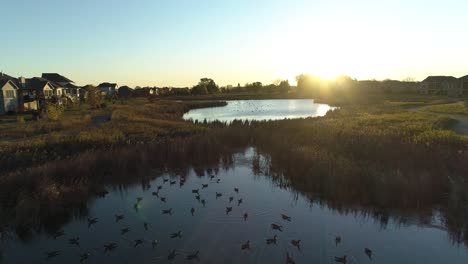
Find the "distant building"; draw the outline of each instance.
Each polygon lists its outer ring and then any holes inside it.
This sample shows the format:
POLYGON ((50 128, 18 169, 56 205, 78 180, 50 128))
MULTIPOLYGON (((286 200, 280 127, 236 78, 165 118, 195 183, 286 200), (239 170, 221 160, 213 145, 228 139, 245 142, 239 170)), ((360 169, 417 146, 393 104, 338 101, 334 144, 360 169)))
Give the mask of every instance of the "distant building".
POLYGON ((101 92, 104 95, 113 95, 117 93, 118 91, 118 85, 115 83, 111 83, 106 82, 99 84, 97 87, 101 92))
POLYGON ((18 92, 19 88, 12 80, 5 78, 4 79, 0 79, 0 115, 10 112, 17 112, 19 109, 18 92))
POLYGON ((462 95, 462 91, 460 83, 460 80, 452 76, 430 76, 421 82, 420 87, 420 93, 430 95, 441 95, 458 96, 462 95))
POLYGON ((82 93, 80 91, 80 87, 76 86, 74 82, 68 78, 61 75, 57 73, 43 73, 41 77, 49 81, 50 83, 54 88, 54 95, 58 97, 65 97, 63 96, 70 97, 74 99, 75 99, 79 98, 82 93))
POLYGON ((135 89, 134 92, 134 96, 137 97, 147 97, 157 95, 157 91, 156 88, 150 87, 142 87, 144 88, 135 89))
POLYGON ((466 75, 460 78, 459 79, 462 96, 463 95, 465 96, 468 95, 468 75, 466 75))
POLYGON ((118 96, 121 98, 129 98, 133 96, 134 90, 131 88, 127 86, 122 86, 118 88, 118 96))

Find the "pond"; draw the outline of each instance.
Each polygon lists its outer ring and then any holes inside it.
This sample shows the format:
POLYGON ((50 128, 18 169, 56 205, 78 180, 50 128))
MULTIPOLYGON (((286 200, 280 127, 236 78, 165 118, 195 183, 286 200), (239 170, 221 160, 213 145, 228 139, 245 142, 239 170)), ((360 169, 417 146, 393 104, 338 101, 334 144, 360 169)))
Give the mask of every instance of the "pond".
POLYGON ((306 99, 289 99, 287 100, 239 100, 227 101, 227 106, 222 107, 206 108, 192 110, 184 115, 184 119, 189 120, 197 121, 201 122, 205 120, 210 121, 218 120, 224 122, 230 122, 236 119, 241 120, 276 120, 288 118, 288 119, 323 116, 330 110, 337 108, 324 104, 315 103, 314 100, 306 99))
MULTIPOLYGON (((468 258, 468 248, 451 234, 441 212, 435 208, 425 208, 421 210, 404 208, 378 209, 364 202, 366 194, 362 194, 359 200, 340 201, 340 196, 357 186, 336 187, 333 194, 298 191, 298 185, 273 169, 278 166, 268 155, 260 153, 252 147, 230 156, 218 156, 217 163, 191 165, 186 169, 173 170, 167 169, 155 170, 148 180, 126 184, 115 184, 107 186, 108 194, 91 200, 83 207, 75 208, 70 215, 44 216, 50 223, 44 222, 27 231, 17 229, 6 236, 0 243, 0 263, 213 263, 285 263, 288 256, 297 263, 333 263, 346 255, 347 263, 465 263, 468 258)), ((396 193, 387 199, 397 201, 401 194, 396 193)))

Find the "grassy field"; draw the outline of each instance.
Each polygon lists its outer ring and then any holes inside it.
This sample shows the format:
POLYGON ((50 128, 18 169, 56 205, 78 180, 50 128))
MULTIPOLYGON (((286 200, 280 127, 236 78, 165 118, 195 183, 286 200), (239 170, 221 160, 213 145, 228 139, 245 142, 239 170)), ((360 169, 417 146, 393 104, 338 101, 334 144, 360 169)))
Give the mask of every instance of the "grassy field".
POLYGON ((420 110, 422 111, 438 113, 451 114, 453 114, 468 115, 468 107, 466 102, 455 102, 457 103, 441 104, 434 105, 422 107, 420 110))

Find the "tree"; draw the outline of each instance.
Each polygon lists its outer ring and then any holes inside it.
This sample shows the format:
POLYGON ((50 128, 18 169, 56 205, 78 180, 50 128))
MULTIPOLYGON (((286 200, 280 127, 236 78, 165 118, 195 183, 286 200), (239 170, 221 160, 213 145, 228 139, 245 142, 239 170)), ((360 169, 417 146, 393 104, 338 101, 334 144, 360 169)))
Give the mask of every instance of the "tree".
POLYGON ((87 91, 87 95, 86 102, 93 108, 99 108, 101 105, 102 99, 102 95, 100 90, 96 87, 92 85, 88 85, 83 88, 87 91))
POLYGON ((219 93, 220 91, 218 86, 212 79, 208 78, 202 78, 198 84, 192 88, 192 93, 195 94, 208 94, 206 93, 212 94, 219 93))
POLYGON ((288 80, 284 80, 280 82, 278 86, 280 92, 283 93, 287 93, 289 91, 290 87, 289 81, 288 80))
POLYGON ((256 82, 249 84, 248 82, 245 86, 247 91, 259 92, 262 89, 263 85, 261 82, 256 82))

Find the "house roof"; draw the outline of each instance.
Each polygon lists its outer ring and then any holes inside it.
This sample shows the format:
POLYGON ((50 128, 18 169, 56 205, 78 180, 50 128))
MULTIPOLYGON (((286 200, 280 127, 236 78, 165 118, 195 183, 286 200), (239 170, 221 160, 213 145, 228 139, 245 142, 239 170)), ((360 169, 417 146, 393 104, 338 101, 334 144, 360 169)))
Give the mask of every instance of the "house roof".
POLYGON ((102 83, 97 86, 98 88, 107 87, 114 87, 114 88, 118 85, 115 83, 111 83, 106 82, 102 83))
POLYGON ((34 77, 35 78, 27 79, 27 85, 28 89, 32 89, 37 90, 43 89, 47 84, 51 84, 50 83, 47 79, 44 78, 34 77))
POLYGON ((2 72, 0 72, 0 79, 2 80, 6 80, 4 79, 8 80, 15 79, 15 78, 6 74, 2 72))
POLYGON ((468 79, 468 75, 464 75, 466 76, 463 76, 459 78, 460 80, 463 79, 468 79))
POLYGON ((73 81, 57 73, 43 73, 42 76, 42 78, 44 78, 50 81, 55 82, 73 82, 73 81))
POLYGON ((458 79, 452 76, 428 76, 427 78, 422 81, 425 82, 429 82, 427 81, 434 82, 451 81, 454 81, 458 79))
POLYGON ((12 80, 8 79, 4 78, 6 79, 0 79, 0 89, 4 87, 7 83, 11 83, 16 89, 20 89, 18 87, 12 80))

